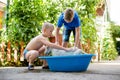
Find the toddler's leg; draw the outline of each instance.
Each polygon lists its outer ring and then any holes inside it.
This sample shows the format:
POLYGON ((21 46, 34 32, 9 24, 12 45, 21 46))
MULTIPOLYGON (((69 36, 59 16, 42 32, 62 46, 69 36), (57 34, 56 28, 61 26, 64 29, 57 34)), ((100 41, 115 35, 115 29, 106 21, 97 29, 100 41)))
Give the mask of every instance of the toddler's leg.
MULTIPOLYGON (((42 47, 38 50, 39 52, 39 56, 44 56, 45 47, 44 46, 42 47)), ((40 62, 42 62, 42 64, 44 60, 40 59, 40 62)))
MULTIPOLYGON (((46 51, 44 50, 48 47, 43 47, 39 49, 39 55, 42 56, 49 56, 45 54, 46 51)), ((49 69, 48 65, 46 61, 47 60, 42 60, 43 64, 43 67, 41 68, 45 69, 49 69)))
POLYGON ((39 52, 35 50, 33 50, 29 51, 26 55, 26 58, 29 63, 29 65, 28 69, 34 69, 33 65, 35 60, 39 55, 39 52))

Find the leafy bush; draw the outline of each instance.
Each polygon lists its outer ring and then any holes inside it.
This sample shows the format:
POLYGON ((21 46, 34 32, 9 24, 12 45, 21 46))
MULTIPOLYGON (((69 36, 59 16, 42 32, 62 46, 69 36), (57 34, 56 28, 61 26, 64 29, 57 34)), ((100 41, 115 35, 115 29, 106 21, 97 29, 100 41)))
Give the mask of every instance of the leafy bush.
POLYGON ((117 53, 116 48, 112 39, 113 38, 104 38, 103 42, 104 40, 103 45, 103 46, 102 50, 103 48, 102 53, 102 59, 105 60, 112 60, 116 59, 117 55, 117 53))
POLYGON ((112 60, 116 59, 118 52, 117 54, 115 43, 113 36, 112 36, 114 28, 112 28, 113 30, 111 30, 111 28, 110 26, 106 31, 105 36, 103 40, 102 53, 102 59, 107 60, 112 60))
POLYGON ((13 42, 13 41, 16 42, 25 41, 23 42, 28 43, 29 40, 40 33, 41 25, 43 23, 44 19, 44 7, 45 7, 42 1, 40 0, 13 0, 13 4, 10 6, 9 15, 10 13, 9 20, 9 27, 7 28, 8 34, 8 39, 13 42))

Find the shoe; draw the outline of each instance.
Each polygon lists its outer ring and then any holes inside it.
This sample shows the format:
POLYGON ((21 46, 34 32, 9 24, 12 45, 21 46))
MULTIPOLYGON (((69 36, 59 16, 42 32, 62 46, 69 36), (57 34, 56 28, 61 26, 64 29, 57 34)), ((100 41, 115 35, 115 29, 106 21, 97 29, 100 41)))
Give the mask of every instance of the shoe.
POLYGON ((34 65, 29 65, 28 68, 28 70, 33 70, 34 69, 34 65))
POLYGON ((43 66, 42 69, 49 69, 49 66, 43 66))

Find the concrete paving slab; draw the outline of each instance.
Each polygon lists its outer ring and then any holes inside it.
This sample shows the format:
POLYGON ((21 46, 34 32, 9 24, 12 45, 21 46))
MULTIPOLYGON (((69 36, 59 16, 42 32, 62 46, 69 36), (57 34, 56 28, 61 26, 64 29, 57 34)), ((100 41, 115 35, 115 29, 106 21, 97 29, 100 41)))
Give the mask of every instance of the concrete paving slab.
POLYGON ((83 72, 52 72, 49 70, 44 70, 40 67, 42 66, 36 67, 34 68, 36 69, 31 71, 27 70, 27 67, 0 67, 0 80, 120 80, 120 63, 118 62, 101 62, 103 63, 99 62, 101 63, 90 63, 90 65, 88 67, 87 71, 83 72))

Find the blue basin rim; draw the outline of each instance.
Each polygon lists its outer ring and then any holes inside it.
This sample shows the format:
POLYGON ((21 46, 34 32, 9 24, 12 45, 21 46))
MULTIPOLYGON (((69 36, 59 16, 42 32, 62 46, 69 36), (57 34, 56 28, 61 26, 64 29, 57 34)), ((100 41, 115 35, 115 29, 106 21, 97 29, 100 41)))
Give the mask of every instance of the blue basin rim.
POLYGON ((56 59, 61 58, 67 58, 80 57, 86 57, 91 56, 95 56, 95 54, 82 54, 78 55, 72 55, 60 56, 41 56, 37 58, 44 59, 48 59, 52 58, 50 59, 55 58, 53 59, 58 58, 56 59))

